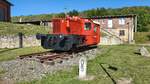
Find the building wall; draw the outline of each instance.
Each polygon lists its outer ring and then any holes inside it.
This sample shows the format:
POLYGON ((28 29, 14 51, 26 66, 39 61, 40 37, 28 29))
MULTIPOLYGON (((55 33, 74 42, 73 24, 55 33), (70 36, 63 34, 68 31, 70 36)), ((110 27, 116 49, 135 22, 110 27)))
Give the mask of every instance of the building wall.
POLYGON ((5 2, 2 0, 0 0, 0 7, 3 11, 4 15, 4 20, 2 21, 10 21, 10 5, 5 2))
POLYGON ((123 41, 128 42, 132 42, 134 39, 134 19, 131 17, 125 17, 127 18, 113 18, 107 19, 109 18, 105 19, 107 18, 101 19, 93 19, 96 21, 100 23, 100 27, 108 31, 122 39, 123 41), (109 21, 110 20, 112 20, 112 27, 107 26, 110 24, 109 21), (120 35, 121 30, 122 32, 123 30, 125 35, 120 35), (123 24, 118 24, 120 23, 125 23, 123 24), (124 21, 121 20, 123 19, 124 21))
POLYGON ((44 22, 41 21, 40 25, 45 26, 47 26, 51 28, 53 27, 53 25, 51 21, 45 21, 47 22, 43 21, 44 22))
POLYGON ((120 39, 116 38, 113 36, 101 36, 101 40, 99 44, 100 45, 118 45, 123 44, 123 43, 120 39))

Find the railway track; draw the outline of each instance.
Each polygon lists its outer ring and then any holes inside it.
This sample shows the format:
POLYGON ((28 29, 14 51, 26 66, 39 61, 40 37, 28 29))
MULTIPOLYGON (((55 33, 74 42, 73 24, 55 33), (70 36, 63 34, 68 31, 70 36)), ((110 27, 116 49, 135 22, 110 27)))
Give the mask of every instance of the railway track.
POLYGON ((83 52, 87 50, 89 50, 97 47, 92 47, 90 48, 82 48, 67 52, 63 52, 53 51, 49 51, 37 53, 34 53, 25 55, 21 55, 20 54, 19 59, 24 59, 37 61, 43 63, 53 64, 57 62, 57 63, 61 63, 64 61, 62 60, 67 60, 74 57, 74 55, 72 55, 80 52, 83 52))
POLYGON ((64 52, 58 52, 46 51, 48 52, 34 53, 25 55, 21 55, 20 54, 19 59, 23 60, 21 59, 32 60, 37 61, 43 63, 54 64, 55 62, 59 62, 60 63, 64 61, 62 60, 69 60, 67 59, 72 58, 72 55, 70 53, 64 52))

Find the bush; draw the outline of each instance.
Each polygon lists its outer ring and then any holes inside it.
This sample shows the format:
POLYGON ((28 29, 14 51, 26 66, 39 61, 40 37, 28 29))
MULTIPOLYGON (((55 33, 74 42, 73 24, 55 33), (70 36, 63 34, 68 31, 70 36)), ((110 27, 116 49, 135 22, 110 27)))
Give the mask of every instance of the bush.
POLYGON ((135 35, 135 39, 136 43, 146 43, 150 42, 150 32, 136 32, 135 35))

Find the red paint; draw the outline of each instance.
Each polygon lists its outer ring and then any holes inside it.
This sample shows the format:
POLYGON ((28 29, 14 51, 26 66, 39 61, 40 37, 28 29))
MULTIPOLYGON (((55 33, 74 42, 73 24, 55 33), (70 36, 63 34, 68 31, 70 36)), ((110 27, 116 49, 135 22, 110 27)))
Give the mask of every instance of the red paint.
POLYGON ((53 19, 53 34, 59 34, 70 35, 68 34, 73 35, 79 35, 84 36, 85 40, 84 46, 85 45, 95 45, 99 43, 100 41, 100 26, 97 24, 93 23, 93 21, 89 19, 87 19, 76 17, 74 17, 70 18, 72 17, 68 17, 64 19, 53 19), (91 29, 89 30, 85 30, 85 23, 87 23, 91 24, 91 29), (96 27, 96 32, 94 31, 94 27, 96 27))

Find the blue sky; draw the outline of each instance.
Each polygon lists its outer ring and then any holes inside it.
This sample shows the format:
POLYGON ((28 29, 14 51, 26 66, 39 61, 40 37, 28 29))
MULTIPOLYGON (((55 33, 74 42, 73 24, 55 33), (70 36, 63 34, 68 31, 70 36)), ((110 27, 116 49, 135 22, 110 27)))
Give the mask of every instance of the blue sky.
POLYGON ((14 4, 14 6, 12 8, 12 16, 29 15, 39 14, 43 14, 56 13, 63 12, 66 10, 63 8, 67 8, 67 11, 73 10, 74 9, 79 11, 95 8, 101 7, 110 8, 117 8, 129 6, 150 6, 150 0, 9 0, 10 2, 14 4))

